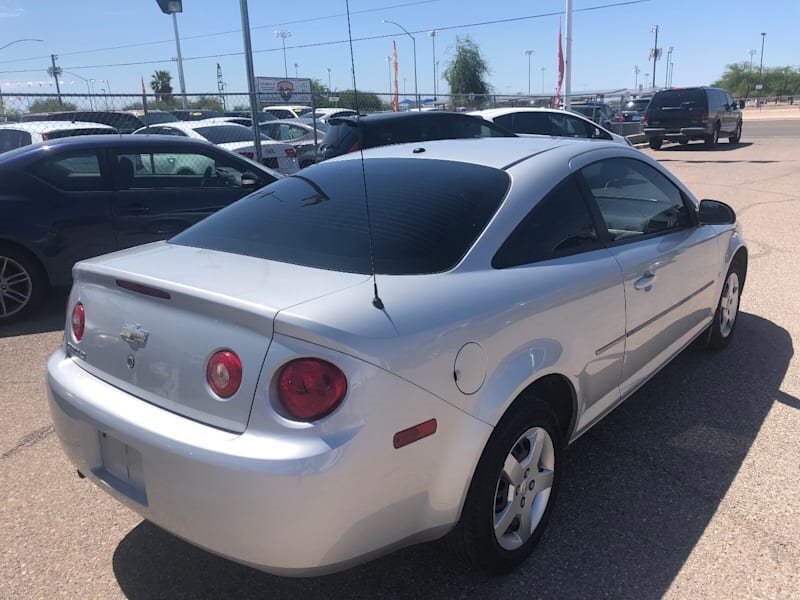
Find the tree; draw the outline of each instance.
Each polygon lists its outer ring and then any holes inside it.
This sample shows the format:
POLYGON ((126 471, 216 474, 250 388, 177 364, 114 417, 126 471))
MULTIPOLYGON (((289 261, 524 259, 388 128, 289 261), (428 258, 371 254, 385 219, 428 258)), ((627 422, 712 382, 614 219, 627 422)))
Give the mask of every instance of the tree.
POLYGON ((162 100, 167 102, 171 101, 173 89, 171 85, 172 75, 166 70, 156 70, 153 75, 150 82, 150 86, 156 96, 156 100, 162 100))
POLYGON ((223 107, 219 97, 206 95, 202 95, 189 102, 189 109, 202 109, 215 110, 223 113, 223 107))
POLYGON ((454 96, 453 101, 458 104, 468 103, 478 106, 482 105, 486 100, 485 96, 491 93, 492 89, 490 85, 484 78, 490 73, 488 64, 481 54, 479 48, 468 35, 464 37, 457 36, 455 54, 443 73, 444 78, 448 82, 451 92, 454 96))
POLYGON ((318 108, 328 107, 332 105, 329 100, 330 93, 326 86, 316 79, 311 79, 311 91, 314 98, 314 106, 318 108))
POLYGON ((37 100, 31 103, 27 111, 31 113, 49 112, 72 111, 76 111, 77 107, 75 104, 68 102, 59 103, 58 98, 51 98, 49 99, 37 100))
POLYGON ((342 92, 336 92, 339 97, 338 107, 345 108, 349 108, 357 111, 360 113, 367 113, 380 111, 386 108, 380 99, 376 94, 362 91, 357 91, 358 105, 356 105, 356 93, 352 90, 347 90, 342 92))
POLYGON ((750 69, 749 62, 741 62, 727 65, 722 77, 711 85, 728 90, 735 97, 750 97, 756 95, 760 97, 769 96, 793 96, 800 93, 800 71, 788 66, 780 67, 764 68, 760 82, 757 68, 750 69), (761 82, 763 86, 762 90, 756 91, 754 86, 761 82))

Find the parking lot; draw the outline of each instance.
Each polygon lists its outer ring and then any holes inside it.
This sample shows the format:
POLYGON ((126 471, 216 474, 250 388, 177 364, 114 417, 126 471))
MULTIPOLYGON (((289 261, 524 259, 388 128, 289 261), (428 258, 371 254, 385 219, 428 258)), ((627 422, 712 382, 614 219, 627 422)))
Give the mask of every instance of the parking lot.
POLYGON ((797 598, 800 594, 800 449, 800 365, 793 348, 800 340, 800 254, 796 243, 800 217, 800 118, 774 119, 746 115, 742 143, 706 151, 702 144, 666 145, 658 153, 647 149, 701 198, 719 199, 734 206, 750 246, 750 263, 736 338, 726 351, 716 354, 688 349, 629 400, 571 447, 558 505, 540 546, 522 567, 506 577, 490 579, 466 571, 437 543, 409 548, 345 572, 321 578, 291 580, 268 575, 208 554, 149 524, 78 476, 63 455, 49 422, 43 378, 45 359, 62 338, 64 295, 52 297, 37 319, 0 330, 0 403, 0 598, 208 598, 231 597, 290 598, 507 598, 512 596, 554 598, 797 598))

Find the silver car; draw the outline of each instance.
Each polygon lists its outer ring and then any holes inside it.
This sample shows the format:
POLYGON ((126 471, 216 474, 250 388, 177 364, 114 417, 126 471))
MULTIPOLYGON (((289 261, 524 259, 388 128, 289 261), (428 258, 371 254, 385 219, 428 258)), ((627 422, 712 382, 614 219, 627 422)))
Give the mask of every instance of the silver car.
POLYGON ((527 558, 549 519, 563 473, 565 448, 628 397, 693 340, 720 349, 731 341, 747 269, 747 251, 732 209, 716 201, 697 202, 689 190, 647 155, 617 143, 549 138, 483 138, 382 147, 328 161, 277 181, 170 239, 81 262, 75 268, 64 344, 48 359, 47 379, 53 423, 66 453, 79 472, 150 521, 214 553, 281 575, 314 575, 342 569, 403 546, 445 536, 460 555, 490 574, 509 570, 527 558))

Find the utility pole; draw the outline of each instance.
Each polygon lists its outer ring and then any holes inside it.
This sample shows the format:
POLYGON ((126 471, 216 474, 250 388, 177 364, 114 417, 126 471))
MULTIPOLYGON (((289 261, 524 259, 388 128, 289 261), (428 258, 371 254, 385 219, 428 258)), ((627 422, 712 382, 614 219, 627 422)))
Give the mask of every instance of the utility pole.
POLYGON ((56 65, 56 59, 59 57, 55 54, 51 54, 51 60, 52 66, 50 70, 55 82, 57 92, 59 107, 63 108, 63 105, 60 88, 59 77, 61 74, 61 68, 56 65))
POLYGON ((564 109, 568 111, 571 109, 571 62, 572 40, 572 0, 566 0, 566 48, 564 66, 565 75, 564 76, 564 109))
POLYGON ((536 51, 528 49, 524 51, 528 58, 528 96, 531 96, 531 57, 536 51))
POLYGON ((634 65, 633 71, 635 76, 635 81, 634 90, 638 90, 638 76, 640 72, 640 68, 638 65, 634 65))
POLYGON ((651 27, 651 32, 655 32, 655 38, 653 50, 652 54, 653 56, 652 83, 652 87, 655 87, 656 75, 656 69, 658 57, 658 39, 659 25, 654 25, 656 26, 651 27))
POLYGON ((331 73, 332 69, 329 67, 327 68, 328 80, 329 85, 328 88, 328 92, 329 96, 332 95, 331 82, 331 73))
POLYGON ((763 71, 763 65, 764 45, 766 33, 762 32, 761 34, 762 38, 761 54, 760 58, 759 77, 759 83, 763 85, 763 79, 762 75, 763 71))
POLYGON ((545 89, 544 81, 545 75, 546 67, 542 66, 541 68, 540 66, 541 74, 541 91, 543 95, 545 91, 545 89))
POLYGON ((253 138, 254 140, 255 158, 257 162, 262 162, 262 153, 260 136, 260 132, 258 126, 258 101, 256 92, 252 50, 247 0, 240 0, 240 7, 242 26, 244 49, 250 99, 251 116, 253 125, 254 134, 253 138))
POLYGON ((385 59, 389 68, 389 94, 391 97, 392 89, 392 58, 394 58, 390 55, 387 55, 385 59))
POLYGON ((665 87, 669 87, 670 85, 669 79, 670 75, 670 69, 669 64, 670 66, 671 57, 674 47, 669 45, 668 50, 668 54, 666 66, 665 83, 665 87))
POLYGON ((435 39, 438 34, 438 30, 435 29, 428 32, 428 35, 432 38, 433 60, 433 88, 434 102, 437 98, 437 66, 435 44, 435 39))

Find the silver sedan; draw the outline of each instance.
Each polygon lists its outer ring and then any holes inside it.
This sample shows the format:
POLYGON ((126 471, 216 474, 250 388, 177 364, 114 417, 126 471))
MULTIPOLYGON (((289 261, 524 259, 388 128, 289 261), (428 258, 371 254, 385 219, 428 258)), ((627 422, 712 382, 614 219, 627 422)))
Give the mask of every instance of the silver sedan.
POLYGON ((693 340, 718 350, 731 342, 747 268, 747 250, 732 210, 722 202, 696 200, 685 186, 643 153, 613 142, 543 138, 492 138, 393 145, 325 162, 267 186, 169 240, 82 262, 75 267, 64 344, 49 358, 47 378, 52 419, 66 454, 81 474, 152 522, 210 551, 274 573, 297 576, 336 571, 403 546, 444 536, 459 554, 487 573, 504 572, 524 561, 541 536, 555 502, 564 467, 564 449, 628 397, 693 340))

